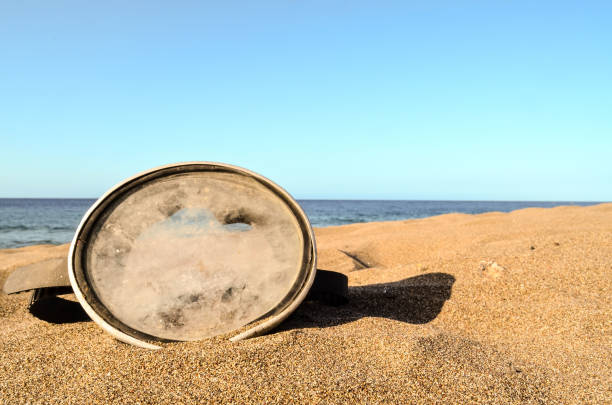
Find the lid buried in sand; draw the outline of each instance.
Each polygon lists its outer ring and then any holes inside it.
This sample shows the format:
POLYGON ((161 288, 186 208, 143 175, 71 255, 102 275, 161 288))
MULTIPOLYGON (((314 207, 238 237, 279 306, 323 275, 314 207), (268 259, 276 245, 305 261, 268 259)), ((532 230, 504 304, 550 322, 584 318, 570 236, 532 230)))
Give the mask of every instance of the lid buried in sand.
POLYGON ((151 341, 193 340, 240 331, 231 340, 237 340, 263 333, 284 320, 304 299, 314 281, 316 265, 314 236, 306 215, 289 194, 268 179, 242 168, 219 163, 193 162, 159 167, 132 177, 110 190, 95 203, 83 218, 71 245, 68 263, 69 278, 76 296, 90 317, 119 340, 149 348, 157 348, 151 341))

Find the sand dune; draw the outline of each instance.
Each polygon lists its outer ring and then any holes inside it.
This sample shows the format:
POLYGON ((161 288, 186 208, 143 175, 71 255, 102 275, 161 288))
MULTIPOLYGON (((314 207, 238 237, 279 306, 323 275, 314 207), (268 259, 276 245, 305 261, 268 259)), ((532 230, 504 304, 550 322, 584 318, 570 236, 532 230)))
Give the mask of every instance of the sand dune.
MULTIPOLYGON (((0 402, 88 403, 113 401, 135 403, 250 402, 286 402, 293 401, 332 403, 369 402, 421 403, 606 403, 612 402, 612 203, 588 207, 533 208, 513 212, 475 215, 453 214, 418 220, 350 225, 316 230, 320 268, 340 271, 349 275, 350 303, 337 308, 311 302, 304 303, 280 328, 268 335, 236 343, 217 338, 194 343, 172 343, 160 351, 148 351, 116 342, 92 322, 79 317, 66 317, 63 324, 44 321, 27 313, 28 294, 0 297, 0 402)), ((37 246, 0 251, 0 283, 13 268, 68 253, 66 246, 37 246)), ((62 301, 64 310, 78 310, 78 305, 62 301)))

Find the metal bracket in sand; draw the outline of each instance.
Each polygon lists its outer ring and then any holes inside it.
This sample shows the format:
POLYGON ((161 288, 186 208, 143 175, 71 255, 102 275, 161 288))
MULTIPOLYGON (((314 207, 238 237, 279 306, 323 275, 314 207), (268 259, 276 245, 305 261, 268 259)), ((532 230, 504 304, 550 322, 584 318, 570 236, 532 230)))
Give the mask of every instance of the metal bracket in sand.
POLYGON ((59 257, 45 260, 18 268, 9 275, 4 285, 3 289, 6 294, 12 294, 37 289, 55 287, 71 287, 68 276, 67 265, 67 257, 59 257))
POLYGON ((59 258, 53 258, 17 268, 8 277, 4 285, 3 289, 6 294, 13 294, 31 290, 32 292, 28 307, 30 311, 39 303, 46 298, 64 294, 72 293, 73 291, 69 281, 67 269, 67 257, 61 257, 59 258))

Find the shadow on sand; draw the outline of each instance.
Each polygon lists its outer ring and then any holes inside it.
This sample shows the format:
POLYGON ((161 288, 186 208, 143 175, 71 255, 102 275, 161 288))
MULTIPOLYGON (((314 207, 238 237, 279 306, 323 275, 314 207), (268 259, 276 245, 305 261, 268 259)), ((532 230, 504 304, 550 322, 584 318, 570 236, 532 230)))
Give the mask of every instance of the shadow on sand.
POLYGON ((34 303, 30 306, 29 310, 32 315, 42 320, 50 323, 59 324, 82 322, 89 321, 91 320, 82 307, 79 302, 73 301, 56 296, 49 296, 34 303))
POLYGON ((347 304, 338 307, 328 306, 315 301, 306 301, 284 322, 280 326, 277 331, 311 327, 324 327, 335 326, 350 322, 366 317, 381 317, 414 324, 425 324, 436 318, 442 309, 444 304, 450 297, 455 278, 451 275, 444 273, 429 273, 408 278, 397 282, 349 287, 347 304))
MULTIPOLYGON (((455 278, 451 275, 444 273, 429 273, 408 278, 397 282, 349 287, 348 294, 348 303, 340 306, 329 306, 316 301, 306 301, 284 322, 275 331, 281 331, 302 328, 336 326, 366 317, 382 317, 414 324, 422 324, 430 322, 438 316, 444 304, 450 297, 455 278)), ((31 314, 42 320, 57 324, 91 321, 78 302, 55 296, 51 296, 39 301, 30 308, 31 314)))

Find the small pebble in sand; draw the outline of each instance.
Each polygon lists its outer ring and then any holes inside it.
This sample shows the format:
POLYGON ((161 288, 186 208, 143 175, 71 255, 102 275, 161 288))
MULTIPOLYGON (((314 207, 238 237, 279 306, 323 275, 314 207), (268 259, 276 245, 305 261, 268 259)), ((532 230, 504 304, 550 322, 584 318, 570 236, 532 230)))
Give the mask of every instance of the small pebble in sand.
POLYGON ((506 270, 505 268, 494 261, 488 261, 482 260, 480 263, 480 270, 486 275, 496 278, 500 277, 506 270))

